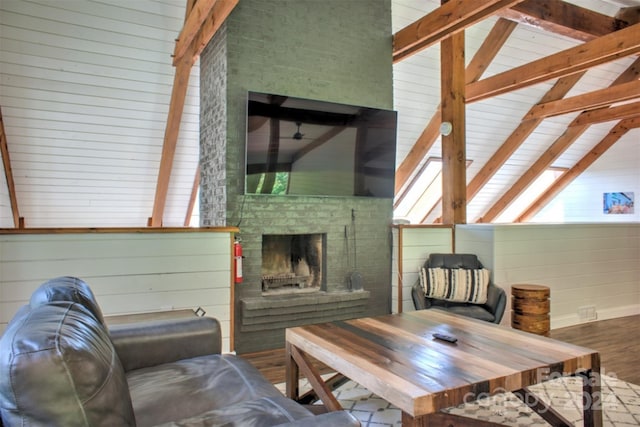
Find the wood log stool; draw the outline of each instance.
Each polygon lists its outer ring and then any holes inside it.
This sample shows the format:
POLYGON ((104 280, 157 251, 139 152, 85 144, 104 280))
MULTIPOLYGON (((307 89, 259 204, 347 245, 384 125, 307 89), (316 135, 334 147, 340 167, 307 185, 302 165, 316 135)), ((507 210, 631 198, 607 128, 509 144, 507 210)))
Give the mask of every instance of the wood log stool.
POLYGON ((549 336, 550 326, 550 291, 549 287, 541 285, 523 284, 511 285, 512 303, 511 326, 516 329, 540 335, 549 336))

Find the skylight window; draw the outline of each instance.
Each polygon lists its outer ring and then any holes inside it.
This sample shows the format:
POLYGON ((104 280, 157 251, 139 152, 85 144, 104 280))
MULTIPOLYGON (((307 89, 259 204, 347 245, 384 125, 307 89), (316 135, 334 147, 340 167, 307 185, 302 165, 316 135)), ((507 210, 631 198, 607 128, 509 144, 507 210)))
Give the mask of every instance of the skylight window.
POLYGON ((399 218, 409 220, 411 224, 420 224, 426 216, 434 207, 440 201, 442 193, 442 159, 430 157, 413 179, 408 188, 408 190, 398 197, 394 205, 394 218, 399 218))
POLYGON ((493 222, 498 223, 512 223, 536 200, 561 176, 568 170, 565 168, 554 168, 552 167, 545 170, 537 179, 532 182, 530 186, 515 199, 493 222))

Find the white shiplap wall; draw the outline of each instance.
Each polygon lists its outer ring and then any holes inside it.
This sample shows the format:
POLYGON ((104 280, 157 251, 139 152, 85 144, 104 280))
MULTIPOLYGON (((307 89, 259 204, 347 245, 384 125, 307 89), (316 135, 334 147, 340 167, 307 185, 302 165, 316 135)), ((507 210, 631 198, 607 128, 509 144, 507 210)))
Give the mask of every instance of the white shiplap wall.
POLYGON ((230 350, 231 288, 231 234, 224 231, 182 232, 21 234, 0 234, 0 332, 4 331, 7 323, 18 309, 28 301, 33 290, 44 281, 57 276, 75 276, 83 279, 91 286, 105 315, 141 313, 163 310, 204 308, 208 316, 217 318, 221 323, 223 334, 223 351, 230 350))
MULTIPOLYGON (((183 24, 186 0, 1 0, 0 5, 0 98, 17 186, 19 209, 28 227, 144 226, 151 213, 174 68, 170 65, 174 42, 183 24)), ((397 164, 401 163, 436 108, 440 98, 439 44, 394 65, 394 104, 399 113, 397 164)), ((468 181, 475 175, 552 83, 548 82, 467 106, 467 157, 473 161, 467 172, 468 181)), ((199 64, 193 67, 164 220, 166 226, 183 224, 198 157, 199 99, 199 64)), ((572 115, 546 120, 468 205, 468 222, 483 214, 561 133, 572 115)), ((579 42, 520 25, 485 73, 490 75, 575 45, 579 42)), ((439 0, 392 0, 394 33, 440 5, 439 0)), ((590 70, 571 94, 602 88, 615 79, 634 59, 626 58, 590 70)), ((553 166, 570 167, 603 137, 612 123, 593 127, 557 160, 553 166)), ((466 30, 467 61, 471 59, 495 21, 493 17, 466 30)), ((570 0, 575 4, 613 16, 623 3, 598 0, 570 0)), ((13 227, 4 177, 0 176, 0 227, 13 227)), ((440 144, 438 140, 428 155, 440 157, 440 144)), ((626 135, 620 143, 637 141, 637 132, 626 135)), ((441 215, 437 208, 426 222, 441 215)), ((623 160, 631 151, 618 153, 623 160)), ((640 193, 637 184, 632 190, 640 193)))
POLYGON ((393 277, 392 286, 392 312, 398 312, 399 286, 402 286, 402 311, 415 311, 411 295, 411 289, 418 278, 418 272, 430 253, 449 253, 453 250, 452 246, 453 242, 452 229, 448 227, 440 227, 400 226, 393 229, 394 244, 392 273, 393 277), (400 252, 402 256, 402 262, 398 263, 400 252), (398 245, 401 239, 403 248, 398 245))
MULTIPOLYGON (((175 39, 183 25, 186 1, 180 0, 1 0, 0 5, 0 100, 16 186, 20 215, 25 217, 27 227, 144 226, 151 213, 174 73, 171 61, 175 39)), ((183 225, 198 158, 199 120, 199 68, 197 63, 192 70, 167 203, 164 226, 183 225)), ((12 228, 13 224, 5 213, 8 202, 5 192, 0 191, 0 226, 12 228)))
MULTIPOLYGON (((551 327, 557 328, 578 324, 585 321, 578 317, 578 307, 595 306, 599 319, 615 318, 640 313, 640 223, 596 224, 586 224, 479 224, 457 225, 455 229, 455 248, 457 253, 475 253, 485 267, 491 270, 494 283, 505 290, 508 296, 508 303, 502 325, 510 325, 510 285, 524 283, 548 285, 551 291, 551 327)), ((393 311, 397 312, 399 277, 398 269, 399 233, 402 233, 402 245, 403 311, 414 310, 411 298, 411 287, 417 279, 417 272, 429 253, 442 252, 452 252, 451 242, 452 230, 445 228, 416 228, 412 226, 404 226, 394 229, 394 258, 393 311)))
POLYGON ((616 143, 589 168, 569 185, 550 203, 533 218, 533 222, 591 222, 595 220, 605 222, 640 222, 640 208, 634 205, 634 212, 629 214, 603 214, 603 193, 614 192, 627 192, 634 193, 636 202, 640 197, 640 129, 636 128, 629 132, 629 137, 616 143))
MULTIPOLYGON (((578 316, 578 307, 595 306, 599 319, 613 318, 640 313, 640 224, 634 223, 619 224, 538 224, 500 225, 482 224, 460 225, 456 227, 456 251, 477 253, 482 261, 493 269, 494 282, 510 294, 510 285, 522 283, 549 285, 551 292, 551 329, 577 324, 582 321, 578 316)), ((510 324, 510 302, 502 324, 510 324)))

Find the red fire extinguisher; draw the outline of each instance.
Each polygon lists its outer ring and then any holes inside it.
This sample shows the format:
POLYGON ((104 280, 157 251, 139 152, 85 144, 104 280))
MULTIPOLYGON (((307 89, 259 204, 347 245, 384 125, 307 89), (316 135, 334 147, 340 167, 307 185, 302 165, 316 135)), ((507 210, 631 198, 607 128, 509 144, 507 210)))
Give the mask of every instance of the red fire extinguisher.
POLYGON ((242 253, 243 253, 241 244, 237 239, 234 243, 234 283, 242 283, 243 278, 242 267, 242 257, 243 259, 242 253))

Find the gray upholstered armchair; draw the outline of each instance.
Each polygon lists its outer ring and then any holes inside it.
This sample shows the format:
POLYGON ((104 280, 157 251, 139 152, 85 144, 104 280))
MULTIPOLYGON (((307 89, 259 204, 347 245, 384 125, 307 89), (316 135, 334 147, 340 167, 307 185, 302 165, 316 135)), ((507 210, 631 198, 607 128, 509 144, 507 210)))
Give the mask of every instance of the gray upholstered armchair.
MULTIPOLYGON (((416 310, 435 308, 449 311, 453 313, 495 323, 500 323, 505 310, 507 297, 505 291, 494 284, 490 282, 487 289, 487 297, 486 302, 479 304, 464 302, 456 302, 443 299, 430 298, 425 296, 424 289, 419 279, 414 285, 412 289, 412 299, 416 310)), ((424 264, 424 268, 467 269, 482 269, 483 266, 475 254, 435 254, 431 254, 424 264)))

